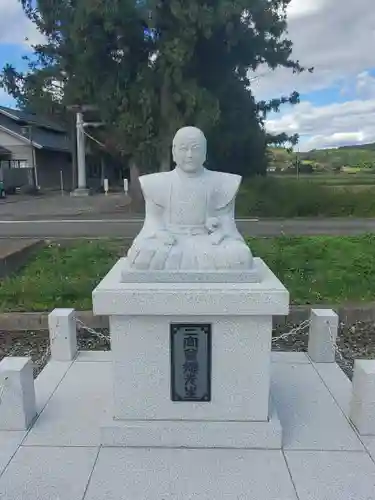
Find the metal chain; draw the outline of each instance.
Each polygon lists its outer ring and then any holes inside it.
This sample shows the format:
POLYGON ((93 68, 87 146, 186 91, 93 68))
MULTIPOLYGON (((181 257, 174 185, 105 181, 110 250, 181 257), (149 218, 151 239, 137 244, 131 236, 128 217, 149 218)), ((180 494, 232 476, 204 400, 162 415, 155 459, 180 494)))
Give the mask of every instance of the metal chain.
POLYGON ((8 377, 5 377, 1 383, 0 381, 0 405, 2 404, 3 396, 5 392, 6 388, 7 390, 7 385, 8 377))
MULTIPOLYGON (((288 338, 299 333, 305 333, 306 328, 310 326, 310 320, 305 320, 299 325, 288 332, 272 338, 272 343, 287 339, 288 338)), ((351 362, 344 358, 338 346, 329 321, 326 321, 329 330, 330 338, 333 347, 341 363, 346 367, 351 369, 351 362)), ((80 320, 77 317, 76 321, 77 325, 82 329, 86 331, 95 337, 99 338, 109 343, 110 341, 110 334, 106 335, 86 325, 80 320)), ((42 357, 37 363, 38 366, 42 366, 51 355, 51 345, 55 342, 55 337, 53 337, 47 347, 45 352, 42 357)), ((0 404, 1 404, 5 390, 6 390, 8 377, 7 376, 1 384, 0 382, 0 404)), ((11 352, 7 356, 11 356, 16 349, 14 347, 11 352)))
MULTIPOLYGON (((2 403, 3 397, 5 392, 8 387, 7 380, 8 382, 8 377, 4 377, 3 381, 0 381, 0 406, 2 403)), ((10 351, 10 352, 6 354, 6 357, 10 357, 11 356, 15 353, 16 349, 16 346, 14 346, 10 351)))
POLYGON ((42 366, 47 362, 51 355, 51 347, 55 341, 56 337, 56 332, 47 344, 47 346, 43 355, 39 360, 37 360, 35 364, 37 367, 41 367, 42 366))
POLYGON ((327 319, 326 323, 328 327, 331 342, 336 354, 343 366, 351 370, 352 370, 352 366, 350 361, 345 358, 344 357, 337 343, 337 339, 334 338, 334 335, 330 323, 327 319))
POLYGON ((76 321, 77 325, 79 325, 81 329, 85 330, 86 331, 92 335, 97 337, 109 343, 110 341, 110 334, 106 335, 100 332, 95 330, 96 329, 91 328, 84 324, 81 320, 77 318, 76 321))
MULTIPOLYGON (((343 355, 338 345, 333 333, 332 328, 329 321, 325 321, 328 327, 330 338, 331 343, 337 356, 339 361, 343 366, 351 371, 352 367, 351 361, 347 360, 343 355)), ((304 331, 310 325, 311 321, 309 320, 304 320, 301 324, 289 331, 279 336, 272 339, 272 344, 280 340, 283 340, 304 331)))
POLYGON ((288 332, 285 333, 277 337, 273 337, 272 339, 272 343, 274 343, 280 340, 283 340, 289 337, 305 330, 310 324, 310 320, 305 320, 299 325, 288 332))
POLYGON ((39 358, 35 364, 37 367, 41 367, 42 366, 47 362, 50 357, 51 353, 50 343, 48 343, 47 347, 42 357, 40 359, 39 358))

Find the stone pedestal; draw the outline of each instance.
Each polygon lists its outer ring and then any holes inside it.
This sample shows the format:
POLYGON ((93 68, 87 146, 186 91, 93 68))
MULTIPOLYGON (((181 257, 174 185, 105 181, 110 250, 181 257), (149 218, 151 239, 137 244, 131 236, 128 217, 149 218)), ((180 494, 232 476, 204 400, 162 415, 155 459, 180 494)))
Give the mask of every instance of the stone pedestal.
POLYGON ((51 357, 56 361, 69 361, 73 360, 77 352, 77 336, 75 310, 70 308, 56 308, 49 314, 48 319, 49 333, 50 339, 51 357))
POLYGON ((37 415, 33 371, 33 364, 31 358, 25 357, 4 357, 0 363, 0 431, 6 430, 10 431, 27 430, 33 422, 37 415))
POLYGON ((350 416, 353 423, 357 429, 360 435, 370 435, 375 436, 375 360, 355 360, 352 390, 352 396, 350 410, 350 416))
POLYGON ((241 448, 281 448, 281 427, 270 398, 270 360, 273 315, 287 315, 289 307, 289 293, 261 259, 255 259, 255 267, 260 281, 256 283, 232 282, 197 283, 161 281, 149 282, 125 282, 122 275, 126 260, 121 258, 93 292, 93 305, 95 315, 109 315, 113 361, 113 381, 114 393, 113 420, 104 424, 102 430, 102 445, 114 446, 226 447, 241 448), (211 333, 211 343, 200 368, 209 378, 209 390, 201 400, 175 400, 173 370, 180 370, 179 376, 184 388, 184 363, 172 353, 173 329, 182 327, 206 328, 211 333))

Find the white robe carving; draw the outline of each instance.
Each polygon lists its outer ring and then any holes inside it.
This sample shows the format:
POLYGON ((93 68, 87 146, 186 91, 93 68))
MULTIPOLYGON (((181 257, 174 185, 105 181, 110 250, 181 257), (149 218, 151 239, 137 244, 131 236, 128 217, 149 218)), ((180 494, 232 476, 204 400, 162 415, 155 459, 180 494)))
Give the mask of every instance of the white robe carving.
POLYGON ((205 170, 197 175, 189 175, 177 169, 173 171, 142 176, 140 181, 146 205, 146 213, 144 225, 128 253, 129 266, 136 269, 167 270, 204 270, 249 269, 252 265, 252 256, 250 250, 237 230, 234 218, 235 198, 241 182, 241 177, 236 175, 205 170))

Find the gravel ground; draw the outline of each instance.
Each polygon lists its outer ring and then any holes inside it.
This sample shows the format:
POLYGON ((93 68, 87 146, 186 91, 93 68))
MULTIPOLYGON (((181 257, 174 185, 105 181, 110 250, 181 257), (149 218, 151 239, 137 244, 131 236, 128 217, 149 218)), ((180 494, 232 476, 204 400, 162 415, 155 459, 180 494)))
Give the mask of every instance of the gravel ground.
MULTIPOLYGON (((336 361, 348 377, 352 380, 354 359, 375 359, 375 322, 362 322, 360 321, 353 324, 348 325, 341 323, 339 327, 337 342, 337 348, 336 361)), ((273 342, 273 350, 278 351, 284 351, 307 352, 308 340, 308 327, 301 332, 291 335, 288 338, 273 342)), ((274 337, 282 334, 298 327, 298 325, 287 324, 285 327, 277 329, 274 333, 274 337)))
MULTIPOLYGON (((375 322, 358 322, 351 325, 340 325, 337 345, 341 354, 337 356, 337 361, 348 377, 352 377, 353 360, 357 358, 368 359, 375 359, 375 322)), ((21 356, 30 356, 35 364, 35 377, 42 370, 48 360, 48 331, 23 331, 9 333, 0 331, 0 361, 4 355, 21 356)), ((307 352, 308 328, 303 331, 299 331, 287 338, 274 341, 272 346, 274 351, 284 351, 307 352)), ((80 350, 109 350, 109 341, 103 338, 99 338, 79 328, 78 335, 78 345, 80 350)), ((274 338, 299 326, 299 325, 288 324, 274 331, 274 338)), ((101 333, 108 337, 108 331, 102 329, 101 333)))
MULTIPOLYGON (((37 376, 44 367, 49 358, 49 335, 48 331, 21 331, 9 333, 5 332, 0 332, 0 360, 5 356, 26 356, 31 357, 34 363, 34 375, 37 376)), ((109 350, 109 341, 95 336, 79 329, 77 336, 78 346, 79 350, 109 350)), ((101 333, 108 336, 108 331, 101 329, 101 333)))

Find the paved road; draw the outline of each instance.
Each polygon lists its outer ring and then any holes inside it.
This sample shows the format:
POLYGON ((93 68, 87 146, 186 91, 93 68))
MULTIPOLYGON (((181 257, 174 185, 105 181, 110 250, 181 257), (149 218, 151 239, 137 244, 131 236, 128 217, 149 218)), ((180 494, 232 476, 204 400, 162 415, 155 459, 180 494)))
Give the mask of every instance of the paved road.
MULTIPOLYGON (((13 220, 0 220, 0 238, 64 238, 119 237, 132 240, 142 227, 142 219, 134 218, 130 219, 116 218, 101 220, 85 218, 66 220, 35 220, 31 221, 13 220)), ((283 234, 292 235, 355 235, 367 232, 375 232, 375 219, 309 219, 275 220, 237 219, 237 225, 244 236, 275 236, 283 234)))

